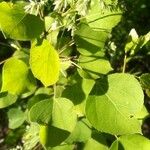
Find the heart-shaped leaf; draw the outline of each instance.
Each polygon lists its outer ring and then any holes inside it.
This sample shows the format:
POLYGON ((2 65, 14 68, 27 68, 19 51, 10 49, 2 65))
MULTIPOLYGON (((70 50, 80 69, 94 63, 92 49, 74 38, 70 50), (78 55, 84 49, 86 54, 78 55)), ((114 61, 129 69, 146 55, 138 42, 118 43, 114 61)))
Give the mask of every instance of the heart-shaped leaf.
POLYGON ((141 129, 139 121, 135 119, 135 117, 136 113, 140 111, 142 109, 143 105, 143 101, 144 97, 143 92, 140 85, 133 75, 119 73, 115 73, 117 74, 107 75, 109 76, 102 79, 101 79, 96 83, 90 95, 87 100, 86 107, 86 113, 87 117, 93 126, 98 130, 112 134, 119 134, 136 133, 140 132, 141 129))

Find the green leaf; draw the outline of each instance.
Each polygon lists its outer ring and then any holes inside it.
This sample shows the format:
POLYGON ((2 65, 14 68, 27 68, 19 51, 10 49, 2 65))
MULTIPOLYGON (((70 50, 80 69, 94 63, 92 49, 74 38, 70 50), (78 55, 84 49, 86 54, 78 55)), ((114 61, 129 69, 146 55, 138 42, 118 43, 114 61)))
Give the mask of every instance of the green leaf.
POLYGON ((73 150, 74 149, 74 145, 64 145, 66 144, 58 146, 57 146, 50 149, 47 150, 73 150))
POLYGON ((4 108, 9 106, 10 105, 11 105, 16 102, 17 98, 17 96, 15 95, 10 94, 7 92, 1 92, 0 95, 0 108, 4 108))
POLYGON ((132 29, 129 34, 127 44, 126 42, 125 49, 126 54, 127 52, 132 50, 133 52, 136 47, 138 43, 138 39, 139 39, 138 35, 135 29, 132 29))
POLYGON ((102 8, 100 5, 99 0, 93 0, 91 3, 91 9, 90 9, 88 14, 86 16, 87 22, 89 26, 93 29, 98 30, 102 30, 108 32, 110 32, 113 27, 117 25, 121 18, 121 11, 119 10, 111 10, 111 8, 102 8))
POLYGON ((22 125, 25 120, 25 115, 23 111, 17 108, 13 108, 8 111, 9 126, 10 129, 15 129, 22 125))
POLYGON ((14 5, 11 3, 2 2, 1 4, 0 2, 0 29, 6 37, 18 40, 22 40, 25 41, 30 40, 36 38, 42 33, 44 29, 44 25, 43 21, 41 21, 39 17, 29 14, 24 13, 24 11, 22 7, 20 7, 20 9, 18 5, 14 5))
POLYGON ((58 49, 60 56, 61 56, 64 57, 62 56, 68 57, 72 54, 73 50, 72 43, 73 45, 72 37, 71 37, 69 35, 63 36, 60 38, 59 37, 56 45, 57 50, 58 49))
POLYGON ((121 144, 117 141, 113 142, 110 148, 110 150, 117 150, 122 149, 120 150, 124 150, 121 144), (118 149, 118 148, 119 148, 119 149, 118 149))
POLYGON ((120 73, 117 73, 109 75, 108 76, 98 80, 93 89, 90 95, 87 100, 86 105, 86 115, 90 122, 93 126, 94 127, 100 131, 106 132, 107 133, 119 135, 122 134, 135 133, 139 133, 141 129, 140 124, 135 118, 135 114, 139 112, 142 109, 143 105, 143 101, 144 97, 143 92, 140 85, 133 75, 120 73))
POLYGON ((31 71, 32 70, 29 70, 27 79, 26 83, 26 87, 28 91, 35 91, 37 87, 37 83, 36 80, 33 75, 31 71))
POLYGON ((136 118, 143 121, 144 118, 149 115, 149 114, 145 106, 143 104, 143 107, 140 111, 136 113, 135 118, 136 118))
POLYGON ((22 49, 24 48, 20 49, 16 51, 13 53, 13 57, 23 60, 26 64, 28 64, 29 58, 29 53, 28 49, 22 49))
POLYGON ((69 132, 65 130, 63 130, 59 128, 57 128, 49 125, 47 126, 40 126, 40 135, 39 133, 40 137, 40 141, 42 145, 45 145, 43 146, 47 148, 50 147, 54 147, 60 145, 64 140, 65 142, 65 139, 69 136, 69 132))
POLYGON ((139 134, 132 134, 130 135, 124 135, 122 136, 111 145, 110 150, 149 150, 150 146, 150 140, 139 134))
POLYGON ((77 121, 77 117, 76 112, 75 112, 73 103, 69 100, 65 98, 58 98, 54 99, 53 107, 52 116, 52 126, 56 127, 60 129, 65 130, 69 132, 72 132, 75 127, 77 121))
MULTIPOLYGON (((69 132, 72 132, 76 124, 77 118, 76 112, 74 110, 74 106, 72 102, 67 99, 63 98, 58 98, 56 99, 48 99, 42 100, 33 105, 30 110, 29 113, 30 120, 33 122, 36 122, 40 124, 52 124, 53 127, 59 128, 63 130, 65 130, 69 132)), ((32 105, 32 103, 30 104, 32 105)))
POLYGON ((78 121, 75 128, 68 138, 67 138, 65 142, 69 144, 71 144, 77 142, 84 142, 88 140, 90 137, 91 139, 91 132, 92 132, 90 128, 91 126, 87 120, 85 119, 81 119, 83 120, 78 121))
POLYGON ((75 37, 74 35, 75 42, 77 46, 77 50, 83 55, 89 56, 90 55, 94 55, 92 54, 96 55, 96 53, 97 53, 103 48, 108 35, 108 33, 101 31, 95 31, 90 28, 87 24, 82 23, 75 32, 75 37))
POLYGON ((83 150, 93 150, 91 149, 100 150, 108 150, 107 144, 106 140, 103 135, 97 133, 93 133, 91 138, 85 143, 83 150))
POLYGON ((3 67, 2 78, 2 87, 1 91, 7 91, 12 94, 20 94, 25 90, 26 86, 27 79, 28 75, 28 68, 26 64, 21 60, 11 57, 13 58, 8 59, 5 63, 3 67))
POLYGON ((59 57, 57 52, 54 48, 47 40, 43 40, 43 43, 41 45, 33 47, 30 52, 30 63, 31 69, 33 73, 34 76, 41 81, 44 85, 45 86, 49 86, 55 84, 57 81, 59 76, 60 66, 60 62, 59 57))
POLYGON ((75 83, 68 85, 63 92, 61 96, 66 98, 72 101, 75 106, 75 109, 78 114, 78 115, 83 116, 85 113, 85 101, 87 98, 91 90, 94 85, 95 81, 94 80, 86 79, 82 79, 78 74, 74 74, 76 75, 72 76, 70 80, 73 81, 75 81, 75 83))
POLYGON ((54 93, 53 88, 49 87, 51 88, 45 87, 40 87, 40 89, 39 87, 35 93, 35 95, 41 94, 52 95, 53 95, 53 91, 54 93))
POLYGON ((111 65, 110 64, 108 60, 103 57, 93 56, 84 56, 80 55, 79 59, 79 63, 77 64, 83 69, 78 69, 78 71, 81 77, 85 78, 90 79, 90 78, 95 79, 99 78, 101 75, 106 74, 111 71, 112 71, 111 65))
POLYGON ((143 88, 146 89, 150 89, 150 73, 144 73, 146 74, 142 74, 140 78, 140 82, 143 88))
POLYGON ((53 102, 53 100, 51 99, 46 99, 44 100, 43 100, 39 102, 32 106, 29 112, 29 115, 30 121, 39 123, 40 124, 49 124, 51 120, 52 116, 53 102))
POLYGON ((46 94, 38 94, 36 95, 31 97, 28 102, 28 109, 30 110, 33 105, 43 100, 50 98, 50 96, 46 94))
POLYGON ((52 44, 54 47, 57 43, 57 38, 59 31, 59 29, 52 30, 52 23, 53 23, 55 19, 50 16, 47 16, 44 18, 45 22, 45 29, 47 33, 48 31, 48 33, 47 37, 46 37, 49 42, 52 43, 52 44))
POLYGON ((150 32, 147 33, 147 34, 140 36, 134 44, 134 46, 131 51, 130 54, 130 55, 134 55, 139 52, 140 48, 141 50, 143 46, 147 44, 150 40, 150 32))
POLYGON ((116 5, 118 2, 118 0, 106 0, 101 2, 105 3, 105 5, 116 5))
POLYGON ((150 73, 144 73, 146 74, 142 74, 140 77, 140 82, 143 89, 144 89, 147 96, 150 97, 150 73))

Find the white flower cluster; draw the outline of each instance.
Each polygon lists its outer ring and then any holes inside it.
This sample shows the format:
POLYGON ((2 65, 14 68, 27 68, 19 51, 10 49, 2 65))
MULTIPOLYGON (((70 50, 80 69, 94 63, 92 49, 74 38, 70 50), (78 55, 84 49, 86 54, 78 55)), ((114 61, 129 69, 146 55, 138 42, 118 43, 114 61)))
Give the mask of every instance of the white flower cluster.
POLYGON ((41 1, 33 0, 29 0, 30 3, 24 7, 25 11, 26 12, 31 14, 38 15, 40 9, 44 6, 47 1, 48 0, 39 0, 41 1))

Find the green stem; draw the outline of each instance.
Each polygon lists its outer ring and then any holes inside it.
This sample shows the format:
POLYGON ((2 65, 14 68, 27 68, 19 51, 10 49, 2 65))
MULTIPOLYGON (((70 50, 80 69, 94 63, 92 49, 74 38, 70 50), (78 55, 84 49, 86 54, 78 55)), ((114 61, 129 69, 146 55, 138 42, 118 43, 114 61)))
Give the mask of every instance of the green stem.
POLYGON ((125 53, 124 59, 123 68, 122 72, 125 73, 126 66, 126 62, 127 56, 125 53))
POLYGON ((118 138, 118 136, 116 135, 114 135, 117 140, 118 138))

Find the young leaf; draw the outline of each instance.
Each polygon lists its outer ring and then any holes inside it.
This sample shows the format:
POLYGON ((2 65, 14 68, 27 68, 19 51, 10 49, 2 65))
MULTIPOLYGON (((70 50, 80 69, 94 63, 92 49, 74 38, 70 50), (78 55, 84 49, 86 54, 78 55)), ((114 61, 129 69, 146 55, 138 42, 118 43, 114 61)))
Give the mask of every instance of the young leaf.
POLYGON ((125 49, 126 54, 128 51, 134 51, 134 50, 136 47, 138 43, 138 38, 139 38, 137 33, 135 29, 132 29, 129 34, 127 44, 126 42, 125 49))
POLYGON ((93 126, 94 127, 100 131, 106 132, 112 134, 121 135, 119 134, 135 133, 139 133, 141 129, 139 122, 134 118, 135 114, 139 112, 142 109, 143 105, 143 101, 144 97, 143 92, 140 85, 137 80, 133 76, 128 74, 116 73, 117 74, 107 75, 109 76, 102 79, 101 79, 96 83, 90 95, 87 100, 86 105, 86 113, 87 117, 93 126))
POLYGON ((33 47, 30 52, 30 63, 31 69, 35 77, 41 81, 44 85, 45 86, 49 86, 55 84, 57 81, 59 76, 60 66, 60 62, 59 57, 57 52, 54 48, 47 40, 43 40, 43 43, 41 45, 33 47))
POLYGON ((14 5, 11 3, 1 2, 0 5, 0 29, 6 37, 18 40, 22 40, 25 41, 30 40, 34 38, 36 38, 42 33, 44 29, 44 25, 43 21, 41 21, 39 17, 29 14, 24 13, 23 9, 16 5, 14 5))
POLYGON ((21 94, 24 90, 26 88, 26 84, 28 75, 28 68, 26 64, 21 60, 11 57, 13 58, 8 59, 5 63, 3 67, 2 78, 2 87, 1 91, 7 91, 12 94, 21 94))
POLYGON ((150 146, 150 140, 139 134, 133 134, 129 135, 124 135, 120 137, 119 138, 118 140, 114 141, 110 148, 110 150, 118 150, 122 149, 127 150, 135 150, 133 149, 140 150, 149 150, 150 146))

